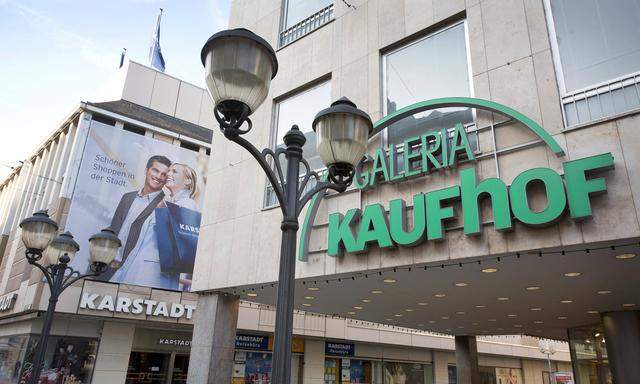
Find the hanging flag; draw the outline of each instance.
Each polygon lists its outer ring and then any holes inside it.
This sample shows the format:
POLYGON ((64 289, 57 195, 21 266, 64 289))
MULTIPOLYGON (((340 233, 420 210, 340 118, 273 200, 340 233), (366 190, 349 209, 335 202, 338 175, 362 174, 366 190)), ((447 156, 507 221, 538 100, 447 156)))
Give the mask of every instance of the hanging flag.
POLYGON ((125 48, 123 48, 120 59, 119 68, 122 68, 124 61, 127 49, 125 48))
POLYGON ((151 67, 163 72, 165 71, 165 62, 161 52, 160 43, 160 26, 163 9, 160 7, 160 11, 157 17, 156 24, 154 32, 151 43, 149 54, 149 64, 151 67))

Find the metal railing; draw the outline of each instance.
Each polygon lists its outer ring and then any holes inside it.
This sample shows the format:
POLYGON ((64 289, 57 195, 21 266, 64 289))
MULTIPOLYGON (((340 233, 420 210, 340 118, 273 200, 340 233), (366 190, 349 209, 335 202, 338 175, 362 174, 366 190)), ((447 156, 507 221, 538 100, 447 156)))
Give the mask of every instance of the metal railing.
POLYGON ((280 34, 279 45, 281 47, 285 46, 317 29, 332 20, 334 15, 334 6, 331 4, 292 26, 284 30, 280 34))
POLYGON ((562 97, 564 123, 567 128, 596 121, 614 116, 640 108, 640 72, 635 73, 571 93, 562 97))

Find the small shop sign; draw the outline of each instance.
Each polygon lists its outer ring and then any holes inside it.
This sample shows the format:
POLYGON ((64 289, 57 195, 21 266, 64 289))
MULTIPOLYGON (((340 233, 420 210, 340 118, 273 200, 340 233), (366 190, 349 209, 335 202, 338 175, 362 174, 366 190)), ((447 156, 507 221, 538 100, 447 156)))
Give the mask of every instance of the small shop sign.
POLYGON ((355 352, 355 345, 350 343, 325 342, 325 355, 332 356, 354 356, 355 352))
POLYGON ((235 343, 236 349, 259 350, 269 350, 269 337, 262 335, 237 334, 235 343))
POLYGON ((184 347, 190 347, 192 341, 189 339, 167 338, 158 338, 157 342, 159 346, 160 345, 173 346, 184 347))

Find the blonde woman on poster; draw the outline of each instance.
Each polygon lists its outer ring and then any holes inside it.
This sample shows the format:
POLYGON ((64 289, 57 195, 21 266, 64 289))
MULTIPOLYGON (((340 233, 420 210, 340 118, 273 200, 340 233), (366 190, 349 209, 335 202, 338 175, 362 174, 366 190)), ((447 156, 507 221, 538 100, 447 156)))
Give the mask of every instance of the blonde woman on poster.
POLYGON ((168 191, 168 196, 165 196, 165 201, 173 203, 181 207, 197 211, 198 207, 195 199, 197 199, 199 194, 197 172, 187 165, 178 163, 173 163, 169 168, 165 186, 168 191))
MULTIPOLYGON (((168 193, 165 197, 165 202, 162 206, 166 207, 167 202, 177 205, 179 207, 198 212, 198 206, 195 200, 199 197, 198 178, 196 171, 188 165, 179 163, 173 163, 169 169, 165 186, 168 193)), ((180 274, 180 290, 190 290, 192 279, 192 274, 184 272, 180 274)))

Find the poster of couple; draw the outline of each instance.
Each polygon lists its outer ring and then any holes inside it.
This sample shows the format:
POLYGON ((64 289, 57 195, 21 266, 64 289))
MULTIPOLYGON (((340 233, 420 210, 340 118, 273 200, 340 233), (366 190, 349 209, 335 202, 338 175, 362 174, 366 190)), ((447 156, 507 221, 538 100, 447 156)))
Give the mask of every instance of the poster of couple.
POLYGON ((89 268, 88 251, 88 237, 102 228, 111 227, 122 241, 122 246, 108 271, 100 276, 100 280, 172 290, 190 291, 192 275, 199 232, 208 157, 204 154, 97 122, 92 120, 72 197, 66 228, 73 233, 81 248, 72 263, 74 268, 84 271, 89 268))

